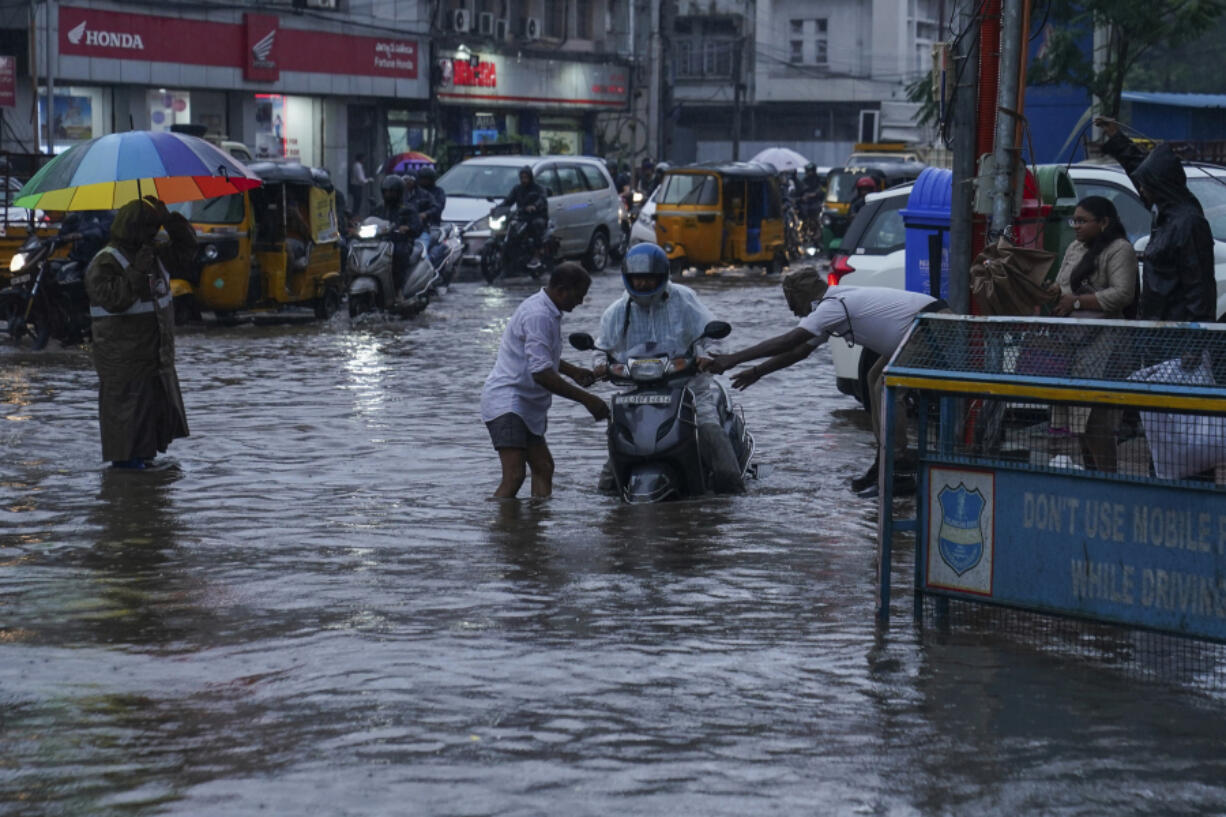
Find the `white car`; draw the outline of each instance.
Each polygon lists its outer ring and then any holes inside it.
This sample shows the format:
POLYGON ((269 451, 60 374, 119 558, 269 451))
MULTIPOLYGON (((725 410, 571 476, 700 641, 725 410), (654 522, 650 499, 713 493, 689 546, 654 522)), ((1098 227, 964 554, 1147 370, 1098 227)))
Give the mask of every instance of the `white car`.
POLYGON ((491 208, 505 198, 518 183, 518 171, 525 165, 532 167, 536 182, 545 189, 548 197, 550 219, 555 225, 554 235, 560 242, 560 257, 580 258, 590 272, 599 272, 608 265, 611 240, 620 233, 619 208, 622 202, 602 159, 578 156, 510 156, 474 157, 452 167, 436 183, 446 192, 447 200, 442 219, 445 224, 455 224, 462 228, 475 221, 473 229, 464 232, 465 249, 463 261, 479 264, 480 250, 489 238, 488 217, 491 208))
POLYGON ((631 227, 628 247, 632 247, 641 243, 658 243, 655 228, 655 222, 656 198, 660 188, 658 186, 642 205, 638 215, 631 227))
MULTIPOLYGON (((912 186, 908 184, 868 196, 864 207, 851 224, 831 264, 829 282, 841 285, 905 288, 905 229, 900 211, 907 206, 912 186)), ((1075 187, 1077 200, 1092 195, 1103 196, 1113 201, 1128 236, 1140 252, 1148 242, 1151 216, 1128 176, 1119 166, 1084 163, 1071 166, 1067 169, 1075 187)), ((1184 164, 1188 186, 1201 202, 1215 239, 1215 263, 1218 294, 1217 309, 1219 320, 1226 318, 1226 168, 1184 164)), ((876 354, 858 345, 850 346, 836 339, 829 342, 839 391, 855 397, 866 405, 868 371, 877 360, 876 354)))

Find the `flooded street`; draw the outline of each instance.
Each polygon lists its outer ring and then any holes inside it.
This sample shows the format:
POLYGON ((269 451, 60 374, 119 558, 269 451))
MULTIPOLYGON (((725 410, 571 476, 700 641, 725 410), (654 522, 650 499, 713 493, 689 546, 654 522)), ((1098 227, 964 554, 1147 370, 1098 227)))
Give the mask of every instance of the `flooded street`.
MULTIPOLYGON (((874 629, 876 501, 856 498, 846 487, 873 455, 867 416, 836 390, 827 349, 738 395, 767 473, 742 496, 632 509, 596 492, 605 436, 581 406, 555 398, 548 435, 557 465, 554 497, 546 502, 490 502, 499 467, 477 406, 505 322, 533 285, 488 286, 461 282, 414 321, 188 328, 178 339, 178 365, 192 436, 171 446, 174 471, 107 473, 99 459, 95 374, 86 350, 0 350, 0 815, 649 815, 1206 814, 1226 809, 1223 697, 1168 680, 1143 680, 985 630, 942 633, 912 625, 909 593, 899 594, 888 633, 874 629)), ((733 333, 724 346, 739 349, 794 325, 774 279, 688 280, 733 333)), ((600 313, 621 290, 619 276, 598 276, 586 303, 564 319, 563 332, 596 331, 600 313)), ((910 543, 897 556, 895 586, 909 585, 910 543)))

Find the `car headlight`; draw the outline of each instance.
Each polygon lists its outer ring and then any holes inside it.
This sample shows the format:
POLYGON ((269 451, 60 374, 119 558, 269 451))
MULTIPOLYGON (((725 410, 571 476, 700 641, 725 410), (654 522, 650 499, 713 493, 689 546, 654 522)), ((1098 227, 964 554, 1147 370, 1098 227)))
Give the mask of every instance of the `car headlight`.
POLYGON ((366 239, 370 239, 376 237, 378 233, 378 226, 374 224, 367 224, 359 226, 358 234, 359 238, 366 239))
POLYGON ((663 376, 666 365, 669 361, 665 358, 642 358, 629 361, 630 377, 634 380, 654 380, 663 376))
POLYGON ((206 244, 201 251, 201 257, 204 263, 208 263, 216 261, 219 256, 219 252, 217 246, 214 244, 206 244))
POLYGON ((489 229, 494 232, 502 230, 506 223, 507 217, 503 215, 501 216, 491 216, 489 219, 489 229))
POLYGON ((12 273, 20 270, 25 266, 27 259, 25 253, 18 252, 13 255, 10 264, 9 268, 12 273))

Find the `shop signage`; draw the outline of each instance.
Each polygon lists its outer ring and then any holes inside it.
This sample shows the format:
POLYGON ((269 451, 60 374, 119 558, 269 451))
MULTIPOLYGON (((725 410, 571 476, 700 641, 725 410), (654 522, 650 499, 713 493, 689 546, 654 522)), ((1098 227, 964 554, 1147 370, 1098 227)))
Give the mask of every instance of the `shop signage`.
POLYGON ((249 80, 260 81, 276 81, 279 77, 278 63, 276 59, 279 18, 270 15, 244 14, 245 52, 244 77, 249 80))
POLYGON ((359 36, 279 26, 280 17, 246 13, 242 24, 118 12, 69 6, 59 6, 59 46, 61 55, 117 59, 137 58, 145 61, 242 68, 245 80, 275 82, 283 71, 413 79, 418 77, 418 41, 391 38, 359 36))
POLYGON ((474 66, 466 55, 442 58, 438 63, 436 95, 445 102, 462 104, 466 102, 488 106, 521 106, 528 104, 544 108, 591 107, 624 108, 627 104, 627 69, 622 66, 535 59, 523 59, 496 54, 484 55, 474 66))
POLYGON ((0 56, 0 107, 16 107, 16 69, 15 56, 0 56))

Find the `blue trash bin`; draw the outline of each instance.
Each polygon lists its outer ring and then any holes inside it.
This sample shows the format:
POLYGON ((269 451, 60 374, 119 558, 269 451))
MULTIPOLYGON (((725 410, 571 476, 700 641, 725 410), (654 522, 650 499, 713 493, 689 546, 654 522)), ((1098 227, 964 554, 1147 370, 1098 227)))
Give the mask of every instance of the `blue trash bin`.
POLYGON ((929 294, 935 297, 948 298, 949 278, 949 247, 952 195, 952 171, 939 168, 925 168, 917 178, 905 208, 900 211, 905 227, 905 285, 907 290, 929 294), (940 257, 937 280, 933 282, 931 259, 939 253, 940 257))

